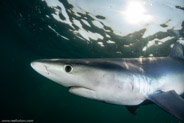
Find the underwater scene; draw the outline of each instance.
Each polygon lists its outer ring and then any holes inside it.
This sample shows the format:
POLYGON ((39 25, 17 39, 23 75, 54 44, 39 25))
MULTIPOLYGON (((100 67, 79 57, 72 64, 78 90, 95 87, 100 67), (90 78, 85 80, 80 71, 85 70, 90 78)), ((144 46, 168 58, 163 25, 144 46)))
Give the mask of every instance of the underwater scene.
POLYGON ((136 114, 132 114, 122 105, 115 105, 89 99, 74 95, 68 92, 69 89, 58 84, 40 75, 33 70, 31 66, 31 62, 38 59, 50 59, 54 58, 69 59, 114 58, 140 58, 165 57, 169 56, 171 50, 176 42, 184 44, 184 0, 15 0, 1 0, 0 3, 0 45, 1 57, 0 64, 1 68, 0 93, 0 118, 1 122, 23 122, 54 123, 183 123, 181 121, 158 107, 154 104, 140 106, 136 114))

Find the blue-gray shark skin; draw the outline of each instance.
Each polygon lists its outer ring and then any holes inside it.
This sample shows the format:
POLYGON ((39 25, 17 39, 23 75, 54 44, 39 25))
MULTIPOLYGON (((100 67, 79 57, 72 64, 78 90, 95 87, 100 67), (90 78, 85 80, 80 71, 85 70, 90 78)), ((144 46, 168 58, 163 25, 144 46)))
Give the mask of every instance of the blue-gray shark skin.
POLYGON ((176 43, 173 48, 169 57, 164 57, 140 58, 133 58, 101 59, 45 59, 33 61, 31 65, 37 72, 51 80, 52 80, 62 85, 70 88, 69 91, 74 94, 91 99, 102 101, 113 104, 129 106, 136 106, 141 105, 144 101, 148 100, 154 103, 164 110, 168 112, 173 115, 179 119, 184 121, 184 100, 181 96, 184 92, 184 66, 183 47, 180 43, 176 43))

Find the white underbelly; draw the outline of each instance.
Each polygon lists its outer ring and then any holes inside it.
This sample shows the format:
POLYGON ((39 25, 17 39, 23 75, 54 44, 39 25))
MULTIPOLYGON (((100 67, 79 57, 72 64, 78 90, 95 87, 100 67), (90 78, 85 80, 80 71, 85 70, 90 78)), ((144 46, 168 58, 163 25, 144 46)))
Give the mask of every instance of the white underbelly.
POLYGON ((145 96, 141 93, 138 91, 132 90, 132 86, 129 82, 125 87, 125 84, 122 88, 121 86, 117 87, 117 85, 113 86, 115 85, 107 87, 103 86, 99 87, 96 91, 97 99, 103 101, 114 104, 123 105, 138 105, 142 103, 145 99, 145 96))

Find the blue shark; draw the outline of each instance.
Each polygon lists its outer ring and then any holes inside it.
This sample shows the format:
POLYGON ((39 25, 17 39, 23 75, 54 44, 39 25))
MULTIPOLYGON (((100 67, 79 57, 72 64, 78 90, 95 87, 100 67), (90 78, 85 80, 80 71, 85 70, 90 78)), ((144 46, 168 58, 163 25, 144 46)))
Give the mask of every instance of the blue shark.
POLYGON ((102 101, 113 104, 121 105, 125 105, 130 112, 135 113, 137 108, 130 108, 133 107, 137 107, 144 104, 147 101, 154 103, 162 109, 179 119, 184 121, 184 100, 182 96, 184 93, 184 55, 183 53, 184 49, 182 45, 177 42, 171 50, 170 56, 166 57, 160 57, 138 58, 120 58, 90 59, 44 59, 38 60, 31 62, 32 68, 42 75, 49 79, 62 85, 62 86, 69 87, 69 92, 87 98, 102 101))

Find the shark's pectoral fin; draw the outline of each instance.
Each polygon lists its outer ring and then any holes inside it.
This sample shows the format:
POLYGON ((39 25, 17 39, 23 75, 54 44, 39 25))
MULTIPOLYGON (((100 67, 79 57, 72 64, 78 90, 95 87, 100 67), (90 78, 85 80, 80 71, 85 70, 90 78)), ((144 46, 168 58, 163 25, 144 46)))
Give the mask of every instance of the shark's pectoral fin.
POLYGON ((148 99, 166 111, 173 115, 179 119, 184 121, 184 99, 178 95, 176 93, 173 89, 172 91, 164 92, 157 93, 155 94, 149 95, 148 99))
POLYGON ((139 106, 126 106, 127 109, 131 114, 136 115, 136 114, 138 110, 139 106))

